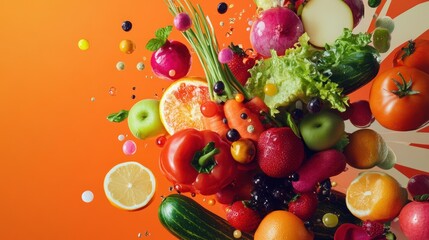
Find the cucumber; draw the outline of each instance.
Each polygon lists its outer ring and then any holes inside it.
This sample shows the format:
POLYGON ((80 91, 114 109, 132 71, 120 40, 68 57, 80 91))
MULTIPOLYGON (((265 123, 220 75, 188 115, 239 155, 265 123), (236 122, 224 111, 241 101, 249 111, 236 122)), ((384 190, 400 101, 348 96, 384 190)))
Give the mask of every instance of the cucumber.
POLYGON ((206 209, 194 200, 186 196, 179 194, 172 194, 164 198, 159 207, 158 216, 161 223, 167 230, 179 239, 188 240, 235 240, 239 239, 250 240, 254 238, 250 233, 242 232, 242 238, 234 238, 233 233, 236 229, 229 224, 226 220, 206 209))
POLYGON ((372 51, 363 51, 361 52, 356 52, 352 53, 341 60, 339 64, 331 66, 328 71, 333 75, 330 76, 330 80, 338 84, 343 90, 343 94, 345 95, 349 94, 362 87, 371 81, 378 73, 380 65, 377 55, 372 51))
POLYGON ((312 224, 313 222, 313 227, 312 231, 314 232, 315 240, 330 240, 334 239, 334 235, 336 230, 341 224, 346 223, 350 223, 354 224, 359 225, 361 224, 361 220, 352 215, 348 209, 345 202, 345 194, 337 191, 331 190, 333 197, 329 200, 319 201, 318 206, 316 212, 311 219, 312 224), (339 221, 337 226, 332 228, 325 227, 321 220, 326 213, 333 213, 337 215, 339 221))

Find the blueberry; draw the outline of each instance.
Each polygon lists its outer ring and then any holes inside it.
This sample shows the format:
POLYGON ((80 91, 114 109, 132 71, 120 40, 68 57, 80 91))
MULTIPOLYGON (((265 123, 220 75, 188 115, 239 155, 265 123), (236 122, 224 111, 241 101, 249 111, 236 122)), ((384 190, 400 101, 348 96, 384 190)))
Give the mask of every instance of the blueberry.
POLYGON ((218 13, 222 14, 226 13, 228 9, 228 5, 224 2, 220 2, 217 7, 217 9, 218 13))
POLYGON ((131 22, 127 20, 126 22, 125 20, 122 24, 122 29, 127 32, 131 30, 132 28, 132 24, 131 22))

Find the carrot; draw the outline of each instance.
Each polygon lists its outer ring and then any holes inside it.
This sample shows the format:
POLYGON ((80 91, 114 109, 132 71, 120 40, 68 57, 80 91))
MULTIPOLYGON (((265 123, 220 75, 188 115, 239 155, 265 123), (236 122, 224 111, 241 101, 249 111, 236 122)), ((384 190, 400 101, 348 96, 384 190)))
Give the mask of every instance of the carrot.
POLYGON ((225 102, 224 107, 224 113, 228 123, 229 127, 237 130, 242 138, 248 138, 257 141, 260 135, 265 129, 260 119, 260 115, 250 110, 244 103, 238 102, 234 99, 230 99, 225 102))
POLYGON ((261 111, 266 112, 264 113, 269 113, 270 111, 269 107, 267 106, 263 100, 259 97, 254 97, 245 103, 245 107, 247 108, 256 114, 260 114, 261 111))
MULTIPOLYGON (((203 116, 203 121, 205 129, 207 129, 217 133, 224 139, 226 140, 226 134, 229 129, 229 126, 227 125, 223 111, 221 111, 219 111, 218 114, 214 115, 215 116, 207 117, 203 116)), ((221 107, 219 107, 220 110, 223 108, 221 107)))

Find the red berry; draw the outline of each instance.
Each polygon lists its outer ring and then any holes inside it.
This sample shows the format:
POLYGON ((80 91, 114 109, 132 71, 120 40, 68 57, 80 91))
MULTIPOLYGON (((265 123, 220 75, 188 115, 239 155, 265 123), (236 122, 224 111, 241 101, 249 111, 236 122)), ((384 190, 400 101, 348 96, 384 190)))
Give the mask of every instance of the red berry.
POLYGON ((236 79, 243 85, 247 82, 248 78, 252 75, 247 71, 250 69, 254 66, 256 62, 255 58, 252 58, 247 55, 243 49, 236 45, 232 44, 231 44, 230 48, 234 52, 232 60, 228 62, 228 66, 236 79))
POLYGON ((258 212, 249 207, 247 207, 243 201, 235 201, 231 206, 227 208, 226 213, 226 219, 230 225, 239 230, 246 232, 253 232, 258 226, 262 219, 258 213, 258 212))
POLYGON ((312 192, 306 192, 308 193, 303 193, 296 196, 290 203, 289 201, 288 211, 291 212, 303 220, 308 220, 313 216, 317 209, 318 200, 316 194, 312 192))
POLYGON ((374 221, 367 220, 362 223, 362 227, 368 234, 372 239, 380 239, 376 237, 380 237, 384 232, 385 231, 384 226, 382 223, 374 221))
POLYGON ((374 120, 375 120, 374 116, 372 114, 369 104, 369 102, 365 100, 361 100, 356 102, 355 102, 350 105, 351 109, 351 113, 349 119, 352 124, 357 127, 362 128, 369 127, 374 120))

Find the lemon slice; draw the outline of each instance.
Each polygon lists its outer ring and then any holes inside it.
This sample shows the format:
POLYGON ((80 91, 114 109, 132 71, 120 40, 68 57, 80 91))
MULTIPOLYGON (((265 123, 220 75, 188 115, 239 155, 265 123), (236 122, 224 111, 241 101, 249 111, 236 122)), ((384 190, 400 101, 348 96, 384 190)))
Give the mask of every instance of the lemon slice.
POLYGON ((108 200, 115 206, 121 209, 128 210, 136 210, 142 208, 147 205, 154 195, 156 184, 155 177, 151 171, 140 163, 133 161, 121 163, 113 167, 106 175, 104 181, 104 190, 108 200))

